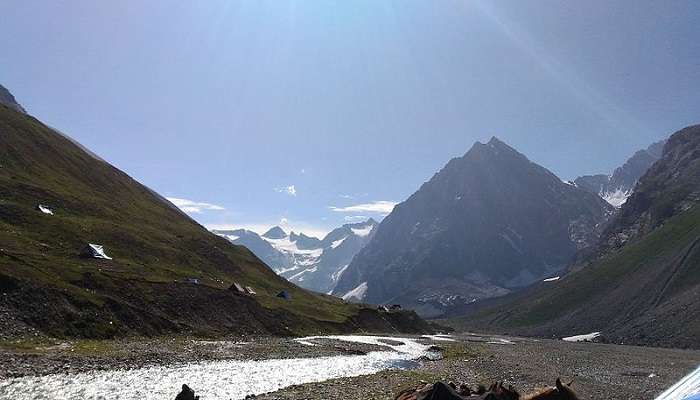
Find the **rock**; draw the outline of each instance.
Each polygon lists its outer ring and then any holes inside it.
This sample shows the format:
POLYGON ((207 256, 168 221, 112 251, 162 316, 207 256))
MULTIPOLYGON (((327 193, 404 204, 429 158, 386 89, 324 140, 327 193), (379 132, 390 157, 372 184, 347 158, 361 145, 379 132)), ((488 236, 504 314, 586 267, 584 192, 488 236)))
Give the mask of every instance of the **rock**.
POLYGON ((340 352, 345 354, 354 355, 366 355, 367 353, 368 352, 362 350, 356 349, 352 349, 339 346, 334 346, 335 349, 340 352))
POLYGON ((195 392, 185 384, 184 385, 183 383, 181 392, 176 396, 175 400, 199 400, 199 396, 195 396, 195 392))

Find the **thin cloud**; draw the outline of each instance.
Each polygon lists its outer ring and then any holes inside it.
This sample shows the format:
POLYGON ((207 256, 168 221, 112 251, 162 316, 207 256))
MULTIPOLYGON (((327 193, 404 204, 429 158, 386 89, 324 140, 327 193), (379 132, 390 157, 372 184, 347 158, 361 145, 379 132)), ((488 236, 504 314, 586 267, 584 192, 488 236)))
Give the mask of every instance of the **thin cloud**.
POLYGON ((398 203, 391 201, 373 201, 375 202, 366 203, 343 207, 330 206, 329 209, 335 212, 346 213, 368 213, 389 214, 398 203))
POLYGON ((297 196, 297 192, 294 184, 289 186, 279 188, 275 188, 274 190, 279 193, 283 193, 292 196, 297 196))
POLYGON ((171 197, 167 197, 168 202, 169 201, 179 208, 184 212, 190 214, 200 214, 204 211, 222 211, 226 209, 221 206, 214 204, 203 202, 199 202, 191 200, 179 198, 171 197))
POLYGON ((347 215, 349 216, 345 216, 344 219, 347 222, 362 222, 368 220, 369 218, 368 216, 360 215, 347 215))

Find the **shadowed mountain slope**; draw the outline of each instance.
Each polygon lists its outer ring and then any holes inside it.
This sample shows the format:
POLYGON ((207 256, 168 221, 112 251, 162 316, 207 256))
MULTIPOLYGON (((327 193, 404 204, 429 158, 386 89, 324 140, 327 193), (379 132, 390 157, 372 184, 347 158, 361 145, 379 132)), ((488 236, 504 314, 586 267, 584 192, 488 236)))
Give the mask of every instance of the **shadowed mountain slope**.
POLYGON ((679 347, 700 347, 700 206, 700 125, 695 125, 677 132, 667 141, 662 156, 640 180, 634 192, 605 230, 598 246, 586 265, 574 267, 570 273, 557 281, 540 283, 520 293, 500 299, 469 313, 457 322, 462 327, 535 335, 560 337, 599 331, 609 340, 617 342, 679 347))
POLYGON ((564 182, 546 169, 530 161, 526 157, 496 138, 492 138, 487 144, 477 143, 462 157, 453 159, 408 199, 399 205, 381 222, 373 239, 354 259, 341 278, 334 292, 337 296, 351 294, 357 299, 373 303, 399 303, 416 309, 424 315, 435 316, 450 308, 481 299, 505 294, 561 270, 572 260, 578 249, 596 241, 602 224, 614 209, 598 196, 564 182))

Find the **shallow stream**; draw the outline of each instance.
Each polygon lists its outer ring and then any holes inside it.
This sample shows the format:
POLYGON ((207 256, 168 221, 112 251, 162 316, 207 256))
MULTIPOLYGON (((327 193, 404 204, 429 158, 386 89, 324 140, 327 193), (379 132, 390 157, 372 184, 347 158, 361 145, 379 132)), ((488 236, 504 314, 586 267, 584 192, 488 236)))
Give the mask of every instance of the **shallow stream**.
POLYGON ((335 378, 371 374, 388 369, 407 369, 417 366, 418 358, 436 356, 428 351, 430 346, 413 339, 371 336, 322 336, 297 339, 300 343, 310 345, 317 339, 330 339, 379 345, 387 347, 390 351, 376 351, 363 355, 346 355, 311 358, 277 359, 254 361, 225 360, 221 361, 207 361, 171 366, 159 366, 128 370, 98 371, 74 374, 56 374, 38 377, 25 377, 0 381, 0 399, 109 399, 172 400, 185 382, 204 400, 244 399, 246 395, 266 393, 293 385, 322 381, 335 378))

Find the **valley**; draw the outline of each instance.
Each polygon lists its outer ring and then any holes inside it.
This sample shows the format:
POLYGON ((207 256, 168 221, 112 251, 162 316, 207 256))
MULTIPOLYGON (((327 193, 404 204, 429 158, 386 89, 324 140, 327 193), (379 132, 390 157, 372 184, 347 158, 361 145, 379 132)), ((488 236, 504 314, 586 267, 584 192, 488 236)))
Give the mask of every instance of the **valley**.
POLYGON ((90 152, 69 138, 8 103, 0 105, 0 157, 2 161, 0 174, 0 278, 3 337, 12 339, 36 332, 51 337, 108 338, 141 335, 193 334, 205 336, 244 334, 300 335, 320 332, 391 331, 430 332, 432 328, 410 311, 381 314, 373 306, 347 304, 340 299, 302 289, 276 274, 248 249, 211 233, 164 198, 90 152), (95 257, 84 249, 96 242, 110 258, 95 257), (253 289, 253 293, 237 291, 236 285, 253 289), (51 215, 41 211, 40 205, 51 210, 51 215))
POLYGON ((240 398, 254 393, 261 399, 340 399, 357 394, 377 398, 391 398, 402 389, 418 385, 421 380, 429 382, 441 380, 474 385, 503 379, 525 393, 550 384, 557 376, 574 381, 573 387, 583 399, 651 399, 688 373, 700 362, 700 352, 593 343, 570 343, 558 340, 536 340, 518 337, 465 333, 447 336, 425 337, 400 335, 386 338, 392 347, 377 341, 376 337, 356 337, 350 341, 327 339, 299 339, 256 336, 230 337, 216 340, 182 337, 100 341, 34 342, 12 348, 6 343, 1 347, 0 395, 22 399, 27 383, 32 382, 34 398, 41 398, 42 391, 63 379, 62 392, 67 395, 72 393, 76 384, 91 376, 81 390, 96 395, 103 389, 121 398, 167 398, 175 395, 182 383, 186 383, 205 398, 224 398, 214 393, 240 398), (279 377, 270 382, 261 370, 260 380, 238 380, 225 368, 248 362, 247 369, 262 367, 266 363, 278 363, 275 370, 291 379, 279 377), (395 364, 371 364, 382 371, 363 370, 368 365, 361 361, 365 354, 372 354, 379 359, 407 359, 395 364), (337 364, 341 359, 358 363, 322 372, 323 368, 313 364, 329 357, 337 364), (430 346, 439 346, 440 356, 408 362, 430 346), (294 373, 285 363, 296 363, 298 369, 303 365, 304 376, 292 377, 294 373), (162 377, 157 383, 149 382, 152 375, 162 377), (102 389, 89 386, 99 382, 102 389), (129 384, 119 384, 124 379, 129 379, 129 384), (219 377, 218 373, 226 373, 227 378, 219 377), (106 373, 110 380, 99 378, 106 373), (315 378, 316 373, 327 374, 315 378), (211 371, 200 375, 206 369, 211 371))
POLYGON ((0 46, 5 56, 0 71, 0 400, 341 400, 700 400, 700 75, 700 2, 602 2, 361 0, 348 2, 291 1, 111 2, 0 2, 0 46))

